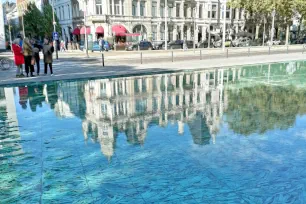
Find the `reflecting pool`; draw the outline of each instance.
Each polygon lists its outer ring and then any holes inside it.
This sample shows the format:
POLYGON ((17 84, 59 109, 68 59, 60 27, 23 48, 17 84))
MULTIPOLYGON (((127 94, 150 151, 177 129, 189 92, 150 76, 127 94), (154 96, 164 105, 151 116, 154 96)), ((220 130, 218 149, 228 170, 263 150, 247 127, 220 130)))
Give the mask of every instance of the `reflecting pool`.
POLYGON ((306 167, 306 62, 291 62, 287 63, 200 70, 194 71, 76 81, 59 81, 42 84, 38 83, 11 87, 0 87, 0 203, 173 203, 306 203, 306 167))

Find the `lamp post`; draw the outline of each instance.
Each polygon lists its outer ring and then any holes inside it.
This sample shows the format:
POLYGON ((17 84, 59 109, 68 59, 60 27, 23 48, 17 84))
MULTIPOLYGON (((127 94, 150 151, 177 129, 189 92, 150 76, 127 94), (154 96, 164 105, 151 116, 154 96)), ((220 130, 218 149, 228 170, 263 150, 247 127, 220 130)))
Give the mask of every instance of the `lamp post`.
POLYGON ((270 41, 272 47, 273 44, 274 30, 275 19, 275 15, 276 13, 275 9, 273 9, 272 14, 272 21, 271 36, 271 43, 270 41))
POLYGON ((87 8, 87 0, 84 0, 85 5, 84 14, 84 20, 85 34, 85 43, 86 57, 90 57, 88 55, 88 44, 87 33, 86 22, 87 8))
POLYGON ((263 42, 262 46, 264 46, 265 41, 265 37, 266 33, 265 35, 266 30, 265 32, 266 24, 266 19, 264 16, 264 26, 263 30, 264 28, 263 33, 263 42))
POLYGON ((196 8, 193 8, 194 22, 194 28, 193 43, 193 50, 195 54, 195 45, 196 31, 196 17, 197 13, 196 12, 196 8))
POLYGON ((22 25, 23 33, 23 37, 25 37, 25 33, 24 22, 24 16, 25 12, 23 9, 22 14, 22 25))
MULTIPOLYGON (((54 0, 52 2, 53 19, 53 32, 55 35, 56 31, 56 23, 55 19, 54 4, 54 0)), ((55 47, 56 55, 56 59, 58 59, 58 52, 57 39, 56 41, 53 35, 53 42, 55 47)))
POLYGON ((165 0, 165 50, 167 50, 167 40, 168 34, 167 19, 167 14, 168 4, 167 0, 165 0))
POLYGON ((12 43, 11 30, 10 18, 8 18, 9 34, 10 42, 11 51, 12 49, 12 43))
POLYGON ((223 11, 224 15, 223 18, 224 16, 223 31, 223 41, 222 48, 224 52, 225 50, 225 35, 226 31, 225 33, 226 27, 226 13, 227 7, 226 9, 227 0, 224 0, 224 7, 223 5, 224 13, 223 11))
POLYGON ((212 13, 212 4, 211 0, 208 4, 210 14, 209 25, 209 29, 208 44, 208 48, 210 48, 211 38, 211 31, 210 27, 211 27, 212 13))

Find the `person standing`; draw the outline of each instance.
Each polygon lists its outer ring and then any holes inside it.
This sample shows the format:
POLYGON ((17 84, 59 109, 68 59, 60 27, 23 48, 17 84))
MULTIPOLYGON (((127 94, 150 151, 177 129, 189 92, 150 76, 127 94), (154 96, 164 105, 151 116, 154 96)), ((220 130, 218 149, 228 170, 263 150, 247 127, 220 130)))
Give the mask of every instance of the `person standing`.
POLYGON ((35 59, 32 60, 33 55, 33 51, 32 46, 30 43, 28 38, 24 38, 23 46, 23 50, 25 65, 25 70, 28 78, 29 73, 30 71, 30 76, 33 77, 36 75, 33 75, 34 69, 34 65, 35 59))
POLYGON ((38 44, 40 43, 37 42, 37 40, 33 40, 33 48, 34 56, 37 68, 38 69, 36 71, 38 76, 40 73, 40 56, 39 54, 42 49, 42 46, 38 44))
POLYGON ((13 41, 12 48, 14 55, 14 60, 16 67, 17 65, 16 76, 17 78, 22 77, 24 77, 23 71, 22 64, 24 64, 24 57, 22 49, 20 46, 20 40, 21 39, 17 38, 13 41))
POLYGON ((43 50, 44 60, 44 72, 46 76, 47 74, 47 68, 49 64, 50 72, 51 72, 51 76, 53 76, 52 64, 53 60, 53 56, 54 48, 51 41, 51 43, 49 43, 49 41, 46 37, 44 40, 43 50))
POLYGON ((104 50, 104 39, 101 37, 99 40, 99 42, 100 52, 104 50))

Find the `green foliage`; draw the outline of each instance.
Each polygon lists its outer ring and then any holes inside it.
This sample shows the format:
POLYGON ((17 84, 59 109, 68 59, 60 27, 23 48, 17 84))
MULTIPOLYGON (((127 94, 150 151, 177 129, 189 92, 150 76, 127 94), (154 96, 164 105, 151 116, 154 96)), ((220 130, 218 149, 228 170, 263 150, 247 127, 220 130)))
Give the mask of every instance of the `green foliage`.
MULTIPOLYGON (((29 3, 31 4, 28 4, 27 10, 24 16, 24 19, 25 33, 27 37, 37 37, 35 38, 42 37, 50 37, 52 36, 53 28, 53 19, 52 8, 53 7, 48 4, 43 7, 43 13, 41 13, 34 3, 29 3)), ((55 20, 57 24, 56 26, 56 30, 57 32, 61 32, 61 28, 57 17, 55 13, 55 20)))
POLYGON ((229 95, 230 103, 227 115, 230 128, 238 134, 242 134, 247 136, 254 133, 264 133, 269 130, 277 128, 278 129, 287 129, 294 124, 297 114, 306 114, 306 97, 305 99, 306 91, 298 89, 294 87, 276 87, 260 85, 255 88, 253 87, 248 87, 243 89, 239 92, 230 92, 229 95))
MULTIPOLYGON (((44 33, 46 37, 52 37, 52 34, 54 30, 53 21, 53 16, 52 11, 53 13, 52 6, 48 4, 43 7, 44 25, 44 29, 45 33, 44 33)), ((61 29, 62 30, 57 17, 55 13, 54 15, 56 24, 56 31, 60 33, 61 33, 61 29)))
POLYGON ((41 12, 39 10, 34 3, 29 3, 27 7, 27 11, 25 12, 24 19, 25 35, 28 37, 36 37, 41 36, 44 34, 43 27, 43 16, 41 12))

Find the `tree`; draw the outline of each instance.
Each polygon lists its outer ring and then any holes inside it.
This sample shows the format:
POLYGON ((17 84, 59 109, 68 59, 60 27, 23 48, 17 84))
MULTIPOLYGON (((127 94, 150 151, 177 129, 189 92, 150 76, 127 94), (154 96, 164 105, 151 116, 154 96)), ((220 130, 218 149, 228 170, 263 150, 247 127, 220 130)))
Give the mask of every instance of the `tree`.
POLYGON ((299 22, 298 32, 298 36, 299 36, 301 28, 301 26, 303 23, 303 21, 306 17, 306 4, 305 0, 294 0, 294 10, 295 10, 297 14, 296 16, 298 17, 300 24, 299 22))
MULTIPOLYGON (((24 16, 25 35, 28 37, 33 37, 37 38, 42 37, 52 37, 53 29, 53 12, 52 8, 53 7, 48 4, 46 4, 43 8, 43 13, 41 13, 34 3, 30 3, 27 7, 27 10, 24 16)), ((61 28, 57 17, 54 13, 56 24, 56 31, 60 33, 61 32, 61 28)))
POLYGON ((25 32, 25 36, 30 37, 38 37, 43 35, 44 34, 43 27, 44 22, 43 20, 43 16, 42 14, 36 6, 35 3, 30 3, 27 5, 27 9, 24 16, 24 22, 25 32))
MULTIPOLYGON (((44 33, 46 37, 52 37, 52 33, 54 32, 53 21, 53 10, 51 5, 50 4, 46 4, 43 8, 44 26, 44 33)), ((61 30, 62 30, 57 17, 55 13, 54 15, 56 24, 56 32, 59 32, 61 35, 61 30)))

